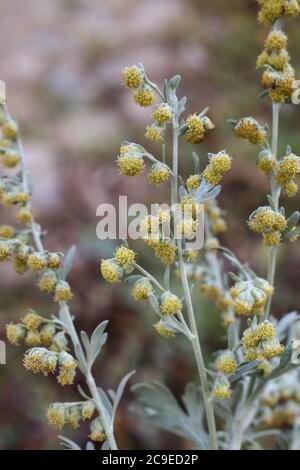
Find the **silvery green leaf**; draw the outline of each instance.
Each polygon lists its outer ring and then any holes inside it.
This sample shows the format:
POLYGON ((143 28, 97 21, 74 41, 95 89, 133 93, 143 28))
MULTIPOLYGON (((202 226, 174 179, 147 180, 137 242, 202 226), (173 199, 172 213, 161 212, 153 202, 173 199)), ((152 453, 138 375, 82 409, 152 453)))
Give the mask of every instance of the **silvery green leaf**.
POLYGON ((82 350, 79 344, 75 344, 74 347, 75 356, 78 362, 78 367, 84 374, 86 370, 85 359, 82 350))
POLYGON ((181 79, 182 78, 178 75, 174 75, 168 82, 168 86, 171 90, 176 91, 180 83, 181 79))
MULTIPOLYGON (((178 105, 178 100, 176 95, 176 91, 181 79, 182 78, 178 75, 177 75, 173 77, 166 83, 165 92, 166 97, 167 101, 170 105, 172 107, 176 109, 178 105)), ((178 112, 178 108, 176 111, 178 112)))
POLYGON ((188 193, 187 192, 184 186, 180 186, 179 189, 178 193, 179 195, 180 200, 186 197, 188 193))
POLYGON ((278 335, 278 337, 282 338, 290 327, 291 327, 293 323, 299 319, 300 319, 298 312, 294 311, 283 316, 283 318, 278 322, 276 326, 276 330, 278 335))
POLYGON ((228 346, 229 350, 233 351, 235 349, 236 345, 236 328, 235 324, 231 324, 228 329, 228 346))
POLYGON ((132 284, 141 279, 144 279, 144 277, 140 275, 130 275, 132 276, 128 276, 125 280, 126 283, 132 284))
POLYGON ((81 331, 80 333, 82 342, 85 348, 85 349, 87 356, 90 354, 90 344, 88 336, 86 332, 85 331, 81 331))
POLYGON ((195 170, 195 174, 199 174, 200 172, 200 160, 199 155, 195 152, 194 151, 192 155, 193 157, 195 170))
POLYGON ((256 360, 255 360, 240 365, 237 370, 229 379, 230 382, 234 382, 241 378, 243 376, 249 374, 249 373, 254 371, 260 363, 262 361, 256 360))
MULTIPOLYGON (((190 416, 189 411, 182 408, 167 387, 158 382, 150 384, 138 384, 132 387, 133 392, 135 393, 137 398, 135 403, 132 407, 133 410, 152 424, 157 427, 191 439, 196 444, 199 449, 207 449, 207 434, 201 430, 202 423, 198 421, 195 427, 195 417, 190 416)), ((188 410, 194 410, 199 404, 198 400, 200 395, 193 393, 189 389, 185 394, 185 405, 189 400, 188 410), (191 400, 197 400, 197 403, 192 403, 191 400)))
POLYGON ((267 376, 267 380, 270 380, 278 377, 284 373, 296 367, 295 366, 291 361, 293 352, 293 347, 292 343, 289 343, 286 347, 282 355, 278 366, 267 376))
POLYGON ((204 432, 203 424, 203 404, 202 402, 200 388, 193 383, 190 383, 186 385, 184 393, 182 397, 182 400, 189 415, 191 419, 194 424, 195 429, 199 429, 202 432, 204 432))
POLYGON ((297 211, 295 211, 287 220, 287 231, 292 229, 296 226, 299 221, 300 217, 300 213, 297 211))
POLYGON ((126 375, 121 381, 118 387, 116 392, 109 390, 108 392, 113 402, 112 416, 112 420, 114 421, 116 412, 122 397, 125 388, 127 384, 130 379, 135 373, 135 371, 132 371, 126 375))
POLYGON ((59 435, 58 437, 61 442, 59 443, 63 446, 68 450, 82 450, 80 446, 76 443, 70 439, 65 437, 66 436, 59 435))
POLYGON ((202 180, 199 188, 196 189, 191 192, 193 196, 199 204, 200 203, 205 202, 216 198, 219 194, 221 190, 221 185, 215 186, 208 183, 204 180, 202 180))
POLYGON ((110 450, 110 447, 108 441, 106 440, 102 445, 101 447, 101 451, 108 450, 110 450))
POLYGON ((160 307, 159 302, 157 298, 154 294, 151 293, 148 298, 151 306, 156 313, 160 316, 161 316, 160 307))
POLYGON ((113 410, 111 401, 110 401, 109 397, 105 391, 100 387, 98 385, 97 389, 103 404, 107 412, 108 416, 110 419, 111 421, 112 415, 112 410, 113 410))
POLYGON ((292 153, 292 149, 291 145, 287 145, 286 147, 286 151, 285 154, 288 155, 292 153))
POLYGON ((267 195, 267 198, 270 206, 272 210, 275 210, 275 204, 273 199, 271 195, 267 195))
POLYGON ((186 97, 182 97, 179 101, 178 106, 178 116, 179 116, 185 111, 185 107, 187 99, 186 97))
POLYGON ((104 344, 106 343, 108 334, 104 331, 108 323, 108 321, 102 321, 96 328, 93 333, 91 337, 90 344, 90 355, 89 360, 90 366, 92 365, 99 354, 104 344))
POLYGON ((244 388, 244 384, 243 382, 239 382, 234 388, 234 390, 231 401, 232 412, 235 413, 240 402, 242 397, 244 388))
POLYGON ((232 125, 235 126, 237 125, 238 121, 239 120, 233 119, 227 119, 227 122, 232 125))
POLYGON ((87 400, 91 400, 92 398, 85 393, 80 384, 78 384, 77 387, 77 389, 79 393, 83 398, 87 400))
POLYGON ((62 279, 66 279, 66 278, 70 271, 72 267, 73 262, 76 252, 76 246, 73 245, 68 251, 64 259, 64 262, 62 270, 62 279))

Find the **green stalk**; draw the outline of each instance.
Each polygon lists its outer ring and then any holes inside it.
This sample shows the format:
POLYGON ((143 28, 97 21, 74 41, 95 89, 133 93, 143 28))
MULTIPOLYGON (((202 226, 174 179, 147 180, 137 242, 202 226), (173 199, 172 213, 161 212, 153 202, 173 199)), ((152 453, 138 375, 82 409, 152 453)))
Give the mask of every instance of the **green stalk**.
MULTIPOLYGON (((213 404, 213 400, 210 394, 206 370, 200 343, 198 332, 191 296, 183 255, 182 244, 181 239, 177 238, 176 242, 177 244, 180 274, 189 321, 190 330, 193 336, 191 341, 200 379, 208 428, 210 439, 210 450, 218 450, 218 443, 213 404)), ((177 209, 176 205, 178 201, 178 161, 179 157, 178 148, 179 128, 177 119, 174 115, 173 122, 173 166, 172 189, 172 204, 175 211, 175 225, 176 223, 176 215, 177 209)))

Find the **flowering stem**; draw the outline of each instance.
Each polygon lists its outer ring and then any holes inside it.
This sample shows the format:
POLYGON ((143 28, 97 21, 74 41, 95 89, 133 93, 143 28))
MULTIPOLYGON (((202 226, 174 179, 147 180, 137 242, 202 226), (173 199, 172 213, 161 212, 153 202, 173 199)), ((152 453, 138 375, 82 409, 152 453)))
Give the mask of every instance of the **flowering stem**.
MULTIPOLYGON (((280 104, 273 103, 272 108, 272 150, 273 156, 275 160, 277 159, 278 147, 279 123, 280 110, 281 106, 280 104)), ((278 247, 273 247, 269 249, 268 272, 267 278, 270 285, 274 286, 276 270, 278 247)), ((280 188, 277 184, 273 174, 271 177, 271 193, 274 204, 274 207, 277 212, 279 210, 280 188)), ((264 319, 267 319, 269 317, 272 301, 272 296, 270 296, 265 309, 264 319)))
MULTIPOLYGON (((80 356, 84 362, 82 370, 83 373, 101 420, 109 446, 111 450, 118 450, 113 431, 112 426, 105 407, 98 392, 98 391, 95 381, 88 365, 76 330, 67 303, 61 302, 60 304, 61 308, 64 312, 64 318, 66 321, 67 332, 72 340, 73 346, 75 351, 80 351, 80 356)), ((28 174, 26 164, 25 154, 20 137, 18 140, 18 146, 21 162, 21 172, 22 186, 24 191, 28 192, 28 174)), ((41 237, 41 230, 38 224, 32 219, 31 226, 31 231, 37 251, 42 252, 45 250, 44 249, 41 237)))
MULTIPOLYGON (((191 332, 193 336, 191 340, 192 345, 197 365, 200 381, 207 421, 208 429, 210 437, 210 446, 211 450, 218 450, 218 444, 214 414, 213 401, 210 395, 206 370, 200 343, 194 312, 188 280, 183 256, 182 243, 180 238, 176 239, 177 244, 178 254, 180 274, 188 315, 191 332)), ((172 193, 172 202, 175 212, 174 218, 176 224, 176 205, 178 201, 178 147, 179 129, 178 120, 174 112, 173 121, 173 170, 172 193)))

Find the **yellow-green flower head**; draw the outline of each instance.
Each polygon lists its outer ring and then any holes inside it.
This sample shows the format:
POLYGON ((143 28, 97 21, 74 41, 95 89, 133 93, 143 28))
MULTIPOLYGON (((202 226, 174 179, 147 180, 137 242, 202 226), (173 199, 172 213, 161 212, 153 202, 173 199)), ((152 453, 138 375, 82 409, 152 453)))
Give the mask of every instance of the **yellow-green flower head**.
POLYGON ((24 262, 16 258, 15 259, 13 263, 13 266, 15 270, 16 274, 21 275, 25 273, 28 269, 27 264, 27 262, 24 262))
POLYGON ((253 300, 250 295, 246 298, 242 298, 245 296, 239 297, 234 300, 234 302, 233 307, 236 314, 240 316, 247 316, 251 315, 253 306, 254 304, 253 300))
POLYGON ((262 278, 258 277, 256 277, 254 282, 256 287, 257 287, 262 290, 266 295, 268 298, 273 295, 274 291, 274 287, 266 280, 262 278))
POLYGON ((270 321, 266 320, 259 324, 258 325, 256 331, 259 340, 264 341, 268 341, 272 339, 276 336, 276 332, 274 326, 270 321))
POLYGON ((57 377, 57 382, 63 386, 65 385, 69 385, 73 384, 76 373, 77 361, 68 353, 64 351, 60 351, 58 356, 58 360, 60 368, 59 369, 59 374, 57 377))
POLYGON ((27 264, 30 269, 35 272, 41 271, 45 269, 47 266, 47 258, 45 254, 40 252, 36 252, 34 253, 29 255, 27 260, 27 264))
POLYGON ((49 406, 49 407, 46 414, 48 422, 51 426, 55 428, 60 429, 63 427, 66 422, 66 417, 65 408, 63 404, 59 403, 54 403, 49 406))
POLYGON ((187 262, 195 262, 198 256, 198 251, 194 250, 185 250, 185 252, 184 254, 186 258, 187 262))
POLYGON ((286 98, 291 98, 293 94, 297 89, 297 80, 296 82, 295 76, 293 72, 285 72, 285 73, 278 75, 280 76, 276 79, 275 86, 275 87, 278 92, 278 93, 282 93, 286 98))
POLYGON ((263 88, 268 89, 272 89, 274 86, 275 88, 276 79, 277 81, 279 75, 278 73, 268 69, 264 71, 264 72, 261 79, 261 84, 263 88))
POLYGON ((102 442, 106 440, 106 436, 102 424, 100 417, 96 418, 91 422, 90 428, 91 434, 90 432, 89 438, 93 441, 98 442, 102 442))
POLYGON ((140 223, 140 231, 141 237, 146 244, 151 247, 155 248, 156 247, 159 241, 159 226, 160 222, 159 217, 155 216, 146 216, 140 223))
POLYGON ((284 13, 288 16, 292 17, 296 17, 299 13, 300 11, 299 2, 296 0, 285 0, 284 5, 284 13))
POLYGON ((31 210, 29 206, 27 208, 27 206, 19 209, 17 213, 17 219, 19 222, 28 224, 32 222, 33 220, 33 216, 31 210))
POLYGON ((16 121, 12 119, 8 119, 4 124, 2 128, 3 137, 7 139, 15 140, 17 138, 18 134, 18 125, 16 121))
POLYGON ((41 337, 39 331, 37 330, 28 330, 25 339, 25 344, 30 347, 33 347, 42 345, 41 337))
POLYGON ((225 311, 224 311, 221 313, 222 325, 226 328, 230 327, 230 325, 234 324, 236 320, 235 316, 232 310, 230 309, 225 311))
POLYGON ((0 225, 0 238, 7 239, 7 240, 12 238, 14 235, 15 231, 13 227, 9 225, 0 225))
POLYGON ((114 284, 120 282, 121 279, 123 275, 123 269, 118 265, 120 264, 116 263, 114 259, 109 259, 107 260, 102 260, 101 263, 100 267, 101 273, 103 277, 106 281, 111 283, 114 284))
POLYGON ((153 142, 158 143, 163 142, 164 138, 164 134, 165 128, 160 125, 152 124, 151 126, 147 126, 146 129, 145 138, 153 142))
POLYGON ((93 401, 91 400, 87 401, 85 401, 82 405, 81 409, 82 419, 91 419, 95 411, 95 405, 93 401))
POLYGON ((263 371, 263 376, 266 377, 271 374, 272 369, 272 365, 267 360, 263 360, 258 364, 257 369, 259 369, 263 371))
POLYGON ((26 369, 31 371, 34 373, 43 373, 45 376, 49 374, 54 372, 56 368, 58 359, 57 354, 44 348, 33 348, 25 353, 24 358, 24 365, 26 369))
POLYGON ((26 330, 25 326, 19 323, 17 324, 13 324, 12 322, 6 325, 6 335, 9 342, 14 345, 18 346, 20 342, 24 339, 26 334, 26 330))
POLYGON ((195 113, 188 117, 186 121, 187 129, 185 133, 185 137, 187 142, 193 144, 198 144, 202 142, 204 138, 206 129, 205 128, 202 118, 200 117, 195 113))
POLYGON ((159 335, 163 337, 175 337, 175 332, 165 326, 164 322, 161 319, 160 321, 154 324, 153 326, 159 335))
POLYGON ((294 154, 292 153, 290 154, 285 156, 281 159, 277 172, 276 178, 278 183, 283 185, 287 183, 298 174, 300 166, 300 158, 294 154))
POLYGON ((221 174, 225 173, 231 170, 232 162, 232 157, 229 156, 225 150, 221 151, 216 154, 212 154, 209 158, 210 163, 214 171, 221 174))
POLYGON ((214 124, 208 116, 204 116, 203 118, 202 116, 202 122, 206 130, 213 130, 215 129, 215 125, 214 124))
POLYGON ((223 218, 219 218, 213 222, 211 226, 213 234, 216 235, 222 234, 222 233, 226 232, 227 228, 227 224, 225 220, 223 218))
POLYGON ((294 197, 297 193, 299 188, 297 183, 293 181, 290 181, 286 183, 283 188, 284 190, 284 194, 288 196, 290 198, 294 197))
POLYGON ((67 350, 68 348, 68 341, 64 332, 63 331, 59 331, 54 335, 52 339, 52 343, 51 350, 58 352, 67 350))
POLYGON ((256 328, 250 327, 245 330, 243 334, 242 341, 243 346, 247 348, 256 348, 259 344, 260 339, 257 333, 257 332, 256 328))
POLYGON ((172 109, 168 104, 162 103, 164 104, 161 104, 153 111, 152 116, 153 120, 159 124, 162 125, 167 123, 171 121, 172 117, 172 109))
POLYGON ((284 10, 285 2, 284 0, 268 0, 260 1, 262 0, 258 1, 258 2, 261 7, 261 8, 259 12, 258 18, 260 22, 266 25, 270 25, 276 21, 280 16, 284 14, 284 10))
POLYGON ((46 323, 45 325, 44 323, 40 329, 40 336, 41 342, 43 346, 47 347, 51 346, 53 337, 55 335, 56 329, 55 325, 52 323, 46 323))
POLYGON ((282 49, 279 53, 273 53, 268 56, 267 64, 279 71, 282 71, 287 64, 288 64, 290 60, 290 56, 287 50, 286 49, 282 49))
POLYGON ((67 302, 71 300, 73 296, 70 286, 68 282, 60 280, 56 285, 55 288, 55 294, 54 298, 56 302, 67 302))
POLYGON ((263 241, 265 246, 268 247, 273 247, 278 246, 281 244, 282 240, 281 232, 275 231, 276 232, 264 233, 263 236, 263 241))
POLYGON ((123 245, 116 249, 116 251, 114 255, 114 260, 120 265, 126 269, 126 267, 127 267, 133 263, 135 259, 135 252, 132 250, 123 245))
POLYGON ((10 249, 8 245, 6 243, 2 242, 0 242, 0 262, 4 262, 9 260, 11 255, 10 249))
POLYGON ((280 213, 273 210, 268 206, 264 206, 257 209, 250 217, 248 224, 250 229, 254 231, 262 233, 266 232, 267 233, 271 231, 281 231, 285 230, 287 226, 287 222, 284 216, 280 213))
POLYGON ((21 204, 26 204, 29 200, 30 197, 29 194, 23 191, 19 190, 18 190, 13 193, 14 203, 21 204))
POLYGON ((265 359, 271 359, 278 356, 282 355, 284 351, 284 346, 280 344, 277 338, 274 338, 274 339, 264 342, 262 346, 262 354, 265 359))
POLYGON ((15 150, 10 149, 6 151, 2 159, 2 160, 4 167, 9 168, 15 168, 20 162, 20 157, 17 151, 15 150))
POLYGON ((286 48, 287 46, 288 39, 286 35, 282 31, 278 30, 272 30, 269 34, 266 40, 265 44, 265 48, 271 52, 275 51, 278 52, 282 49, 286 48))
POLYGON ((199 287, 202 293, 203 292, 209 299, 214 300, 218 299, 221 293, 220 288, 217 286, 213 284, 200 284, 199 287))
POLYGON ((38 286, 41 291, 45 291, 49 293, 53 291, 55 288, 57 282, 57 278, 56 274, 52 271, 46 271, 41 277, 38 282, 38 286))
POLYGON ((211 164, 209 164, 205 169, 201 176, 209 183, 213 185, 218 185, 220 182, 222 178, 222 174, 216 171, 215 170, 211 164))
POLYGON ((121 174, 128 176, 136 176, 141 174, 144 170, 144 162, 142 157, 138 154, 135 154, 132 153, 128 154, 120 155, 117 160, 117 165, 121 174))
POLYGON ((197 189, 200 185, 200 175, 196 174, 194 175, 192 175, 188 178, 186 183, 187 185, 188 190, 190 191, 194 189, 197 189))
POLYGON ((124 85, 128 88, 133 89, 138 89, 143 83, 144 79, 143 72, 140 67, 136 66, 138 65, 132 65, 134 66, 125 67, 122 71, 122 81, 124 85))
POLYGON ((49 253, 48 255, 47 264, 48 268, 53 269, 59 269, 61 266, 61 255, 58 253, 49 253))
POLYGON ((37 313, 32 310, 30 310, 25 316, 22 320, 22 322, 26 327, 28 329, 37 329, 43 322, 43 318, 37 314, 37 313))
POLYGON ((237 362, 234 355, 231 351, 226 351, 226 352, 220 355, 217 359, 215 365, 216 369, 221 373, 225 374, 226 375, 234 374, 235 373, 238 366, 237 362))
POLYGON ((152 292, 153 292, 153 287, 150 281, 146 278, 141 278, 143 279, 140 279, 135 282, 131 292, 134 299, 137 300, 147 300, 152 292))
POLYGON ((170 176, 170 172, 169 168, 165 165, 161 163, 155 163, 152 167, 150 172, 148 176, 148 179, 151 184, 159 185, 169 180, 170 176))
POLYGON ((133 95, 134 102, 142 107, 148 107, 154 104, 155 100, 155 94, 153 90, 147 85, 143 85, 142 87, 134 92, 133 95))
POLYGON ((264 150, 260 152, 257 163, 257 167, 262 171, 268 174, 271 172, 274 167, 276 162, 275 161, 274 157, 271 151, 267 150, 264 150))
POLYGON ((231 390, 229 381, 223 376, 217 378, 213 387, 212 394, 214 398, 222 400, 226 400, 231 398, 232 391, 231 390))
POLYGON ((182 303, 180 299, 175 295, 170 292, 166 292, 161 295, 160 309, 163 315, 172 315, 176 314, 180 312, 182 308, 182 303))
POLYGON ((167 240, 163 240, 158 242, 157 242, 154 247, 154 251, 156 256, 165 264, 173 264, 176 260, 177 254, 177 250, 176 245, 171 241, 167 240))
POLYGON ((244 357, 245 361, 246 361, 250 362, 256 360, 261 359, 263 358, 261 349, 259 348, 245 348, 243 352, 244 357))
POLYGON ((234 129, 235 134, 237 137, 247 139, 251 143, 255 145, 261 145, 265 143, 266 139, 267 133, 266 129, 257 122, 254 118, 250 117, 246 117, 241 119, 236 125, 234 129))

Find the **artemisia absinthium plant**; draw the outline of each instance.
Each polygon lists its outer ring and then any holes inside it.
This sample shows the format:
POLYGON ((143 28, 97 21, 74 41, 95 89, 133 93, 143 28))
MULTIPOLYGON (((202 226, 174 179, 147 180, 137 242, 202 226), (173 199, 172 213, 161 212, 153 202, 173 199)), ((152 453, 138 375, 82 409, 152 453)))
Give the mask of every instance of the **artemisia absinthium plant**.
MULTIPOLYGON (((21 275, 30 270, 36 277, 38 289, 52 295, 54 302, 52 318, 46 318, 33 310, 29 310, 17 324, 11 323, 7 325, 7 337, 10 343, 17 346, 24 342, 27 349, 24 356, 24 366, 28 371, 45 375, 55 374, 59 384, 64 386, 73 384, 76 373, 80 371, 86 382, 87 390, 78 387, 81 400, 77 402, 57 402, 50 405, 47 411, 47 417, 50 424, 59 430, 66 424, 76 429, 83 420, 90 420, 90 433, 87 448, 91 449, 95 447, 92 441, 100 443, 103 449, 117 449, 113 426, 116 409, 125 385, 131 374, 125 377, 119 387, 117 393, 111 392, 110 396, 96 385, 92 372, 92 367, 108 337, 105 331, 107 321, 102 322, 95 330, 90 338, 83 330, 79 336, 75 328, 69 306, 73 294, 66 278, 71 268, 75 250, 71 248, 65 258, 62 253, 50 252, 43 245, 43 230, 34 219, 31 203, 32 188, 26 165, 24 152, 17 122, 10 116, 6 103, 1 103, 0 120, 2 136, 0 142, 0 161, 3 169, 0 181, 0 201, 3 206, 12 208, 16 218, 16 225, 0 225, 0 262, 13 262, 16 273, 21 275)), ((65 446, 75 449, 79 446, 62 435, 61 440, 65 446)))
POLYGON ((282 192, 291 197, 297 193, 297 180, 300 176, 300 160, 288 146, 284 156, 278 157, 278 129, 280 108, 297 92, 297 83, 287 50, 287 37, 281 29, 285 19, 299 15, 299 3, 294 0, 260 0, 259 21, 273 27, 267 38, 264 50, 258 59, 258 67, 263 69, 262 84, 272 103, 273 121, 271 143, 267 126, 261 125, 251 116, 234 122, 234 134, 261 148, 257 165, 269 178, 271 187, 266 206, 258 208, 249 218, 249 228, 263 235, 264 244, 269 252, 268 272, 265 280, 240 262, 232 252, 220 245, 218 235, 227 230, 224 215, 216 200, 223 175, 231 169, 232 157, 224 150, 208 155, 208 164, 200 171, 199 156, 194 151, 195 171, 185 182, 179 175, 179 143, 182 138, 192 144, 201 144, 206 134, 215 128, 206 110, 195 112, 183 120, 186 98, 178 98, 177 93, 180 77, 176 76, 166 82, 163 90, 149 80, 142 64, 126 67, 122 73, 123 84, 133 92, 133 99, 139 105, 146 108, 155 105, 151 115, 154 122, 146 128, 145 138, 162 145, 162 159, 158 159, 139 144, 125 141, 121 144, 117 165, 121 174, 131 177, 140 175, 146 168, 146 160, 152 165, 148 172, 149 184, 171 183, 171 204, 192 205, 191 218, 177 226, 176 210, 160 210, 156 216, 149 216, 141 222, 140 227, 144 241, 166 267, 163 285, 136 262, 136 254, 124 242, 116 251, 113 258, 101 262, 101 273, 108 282, 117 283, 125 276, 132 285, 131 293, 135 300, 149 300, 159 320, 153 326, 159 334, 167 338, 173 338, 180 333, 185 335, 192 344, 200 379, 200 387, 189 384, 182 399, 184 408, 180 406, 168 389, 161 384, 138 384, 133 388, 138 398, 134 409, 155 426, 189 437, 199 449, 248 449, 263 448, 265 436, 276 440, 278 432, 274 427, 287 426, 293 431, 285 436, 285 447, 296 448, 300 445, 299 419, 300 413, 296 365, 294 354, 298 315, 294 313, 288 314, 279 322, 270 316, 271 300, 273 296, 277 250, 282 243, 297 241, 299 213, 287 216, 279 201, 282 192), (199 312, 194 309, 191 291, 197 285, 220 309, 222 322, 228 333, 228 348, 216 354, 216 359, 210 368, 204 364, 202 348, 200 344, 196 320, 199 312), (196 232, 198 204, 205 204, 205 248, 199 252, 186 250, 186 239, 196 232), (169 125, 172 132, 172 165, 165 162, 166 130, 169 125), (169 289, 171 275, 177 276, 183 290, 183 298, 179 297, 169 289), (171 220, 174 234, 178 230, 182 235, 181 239, 164 236, 163 223, 171 220), (235 273, 224 273, 222 255, 235 267, 235 273), (154 232, 159 235, 153 238, 149 235, 154 232), (140 273, 132 276, 133 269, 140 273))

